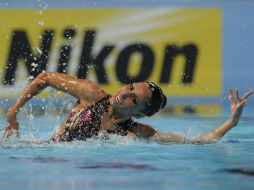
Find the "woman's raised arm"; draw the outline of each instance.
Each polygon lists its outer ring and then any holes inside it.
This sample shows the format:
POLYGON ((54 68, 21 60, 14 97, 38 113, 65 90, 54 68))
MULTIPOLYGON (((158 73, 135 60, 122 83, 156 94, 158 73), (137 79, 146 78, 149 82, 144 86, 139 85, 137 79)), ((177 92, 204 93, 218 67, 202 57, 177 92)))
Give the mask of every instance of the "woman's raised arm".
POLYGON ((19 125, 16 118, 16 115, 22 106, 27 102, 34 96, 38 94, 45 88, 49 86, 68 93, 81 100, 88 99, 97 101, 96 100, 105 95, 105 92, 99 88, 96 84, 88 80, 82 79, 77 79, 74 77, 59 73, 52 72, 48 72, 44 71, 37 76, 25 89, 20 97, 8 110, 7 115, 7 126, 3 138, 8 138, 14 131, 17 132, 19 128, 19 125))
POLYGON ((234 91, 230 89, 229 92, 230 92, 229 99, 230 104, 232 113, 229 119, 223 123, 220 127, 212 131, 206 133, 194 139, 188 139, 183 137, 168 133, 157 132, 153 135, 149 137, 149 139, 154 140, 158 142, 165 142, 163 143, 170 142, 176 142, 197 143, 207 143, 212 142, 221 138, 231 129, 235 126, 236 126, 241 117, 243 109, 247 101, 247 99, 253 92, 254 94, 254 90, 247 92, 244 96, 240 98, 238 94, 238 90, 234 91))
POLYGON ((230 94, 228 98, 230 103, 231 109, 231 115, 229 119, 225 122, 218 128, 210 132, 206 133, 195 139, 194 138, 194 142, 209 142, 220 139, 221 138, 231 129, 238 124, 238 123, 240 119, 245 105, 249 96, 253 93, 254 93, 254 90, 249 91, 240 98, 238 94, 238 88, 235 92, 231 89, 229 89, 230 94))

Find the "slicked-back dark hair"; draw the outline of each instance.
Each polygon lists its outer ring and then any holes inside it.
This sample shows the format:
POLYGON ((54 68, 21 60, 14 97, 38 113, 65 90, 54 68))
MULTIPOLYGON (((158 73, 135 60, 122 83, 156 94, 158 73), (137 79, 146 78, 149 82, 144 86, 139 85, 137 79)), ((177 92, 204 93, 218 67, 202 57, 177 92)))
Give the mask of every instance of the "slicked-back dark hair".
POLYGON ((146 82, 149 86, 150 91, 151 89, 152 95, 152 96, 148 101, 145 107, 142 111, 145 115, 149 117, 156 113, 157 112, 161 109, 164 108, 167 102, 167 98, 164 94, 161 88, 154 83, 152 82, 146 82))

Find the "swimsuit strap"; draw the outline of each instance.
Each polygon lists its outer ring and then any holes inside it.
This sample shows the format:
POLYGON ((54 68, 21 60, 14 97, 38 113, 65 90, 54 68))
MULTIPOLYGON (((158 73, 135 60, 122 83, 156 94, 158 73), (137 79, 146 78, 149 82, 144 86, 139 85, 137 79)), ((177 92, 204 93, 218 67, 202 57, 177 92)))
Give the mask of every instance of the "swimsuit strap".
MULTIPOLYGON (((77 140, 87 140, 85 139, 90 138, 93 136, 97 136, 100 130, 101 123, 102 117, 104 114, 108 112, 110 104, 110 95, 108 95, 86 108, 82 109, 75 113, 71 114, 67 120, 66 125, 66 130, 64 134, 60 139, 60 141, 71 141, 76 139, 77 140)), ((128 135, 128 131, 134 131, 137 125, 138 124, 131 119, 128 120, 117 124, 116 125, 116 129, 113 131, 109 131, 107 130, 108 133, 112 133, 124 136, 128 135)))
POLYGON ((84 140, 93 136, 97 136, 99 132, 100 128, 102 115, 106 112, 108 112, 109 105, 109 100, 110 96, 108 95, 101 99, 90 106, 86 108, 80 110, 75 113, 71 114, 67 120, 66 125, 66 129, 64 134, 60 139, 60 141, 84 140))
POLYGON ((96 102, 90 107, 91 111, 93 111, 96 115, 101 116, 106 112, 108 112, 108 110, 110 105, 109 98, 110 100, 110 95, 108 95, 104 97, 103 98, 96 102))
POLYGON ((107 96, 98 101, 93 105, 90 108, 92 113, 94 114, 93 125, 97 127, 97 132, 99 132, 101 123, 102 116, 103 114, 108 112, 109 106, 110 105, 109 100, 110 96, 108 94, 107 96))
MULTIPOLYGON (((96 123, 100 128, 101 122, 101 117, 104 113, 108 112, 108 111, 110 104, 109 100, 111 96, 109 95, 107 95, 107 96, 103 98, 97 102, 95 104, 93 108, 94 108, 95 118, 96 116, 95 122, 98 122, 96 123)), ((128 131, 134 131, 137 125, 138 124, 131 119, 130 119, 123 122, 117 123, 116 126, 116 130, 114 131, 108 131, 109 133, 113 133, 118 135, 125 136, 128 134, 128 131)))
POLYGON ((89 110, 89 112, 91 112, 94 117, 93 122, 94 124, 98 124, 100 123, 101 115, 102 117, 103 113, 108 112, 109 105, 109 101, 108 101, 110 97, 111 96, 107 95, 91 105, 85 108, 83 108, 76 112, 70 116, 71 120, 67 123, 66 127, 71 130, 71 129, 75 129, 80 120, 85 113, 89 110))

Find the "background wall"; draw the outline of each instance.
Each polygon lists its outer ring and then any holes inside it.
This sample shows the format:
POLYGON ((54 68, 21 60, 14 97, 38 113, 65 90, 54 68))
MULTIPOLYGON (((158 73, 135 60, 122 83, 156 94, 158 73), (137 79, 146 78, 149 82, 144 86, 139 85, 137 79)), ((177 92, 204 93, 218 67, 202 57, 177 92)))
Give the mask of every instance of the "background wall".
POLYGON ((77 8, 100 7, 119 7, 123 8, 132 7, 192 7, 196 8, 201 7, 220 7, 222 10, 223 18, 222 43, 222 62, 223 92, 222 97, 214 101, 219 101, 224 104, 226 103, 225 97, 227 97, 227 91, 228 87, 236 88, 237 87, 243 92, 248 90, 254 88, 254 77, 253 70, 254 58, 253 54, 254 48, 254 41, 253 37, 254 31, 254 13, 253 9, 254 5, 254 1, 243 0, 235 1, 202 1, 196 0, 177 1, 159 0, 155 1, 145 0, 135 0, 131 1, 125 0, 120 1, 116 0, 100 1, 91 1, 75 0, 71 1, 67 0, 58 1, 58 0, 35 1, 29 0, 26 1, 12 0, 7 1, 3 0, 0 3, 0 8, 37 8, 41 9, 56 8, 77 8))

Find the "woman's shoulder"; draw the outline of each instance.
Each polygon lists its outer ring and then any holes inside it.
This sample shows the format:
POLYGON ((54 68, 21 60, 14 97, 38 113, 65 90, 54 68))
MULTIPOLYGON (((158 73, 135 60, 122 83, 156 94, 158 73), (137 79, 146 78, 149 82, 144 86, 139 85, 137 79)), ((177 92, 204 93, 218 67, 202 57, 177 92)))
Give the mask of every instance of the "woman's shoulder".
POLYGON ((138 137, 147 139, 154 135, 158 132, 156 129, 149 125, 137 122, 134 123, 136 123, 134 129, 133 127, 133 131, 138 137))
POLYGON ((81 80, 80 83, 80 88, 82 88, 84 93, 83 97, 82 95, 82 100, 85 101, 87 101, 91 103, 94 102, 96 102, 109 95, 108 93, 97 84, 95 82, 88 80, 81 80))
POLYGON ((132 119, 130 119, 123 122, 117 124, 117 126, 116 133, 121 135, 123 136, 131 134, 131 137, 134 133, 136 137, 147 139, 154 135, 156 132, 157 134, 157 130, 152 127, 152 126, 145 124, 137 122, 132 119))
POLYGON ((105 94, 99 95, 95 97, 86 99, 80 99, 77 101, 75 106, 73 106, 77 109, 81 109, 86 108, 93 106, 95 107, 95 108, 99 106, 100 107, 104 105, 104 104, 107 105, 109 104, 109 100, 111 96, 112 95, 110 95, 106 93, 105 94))

